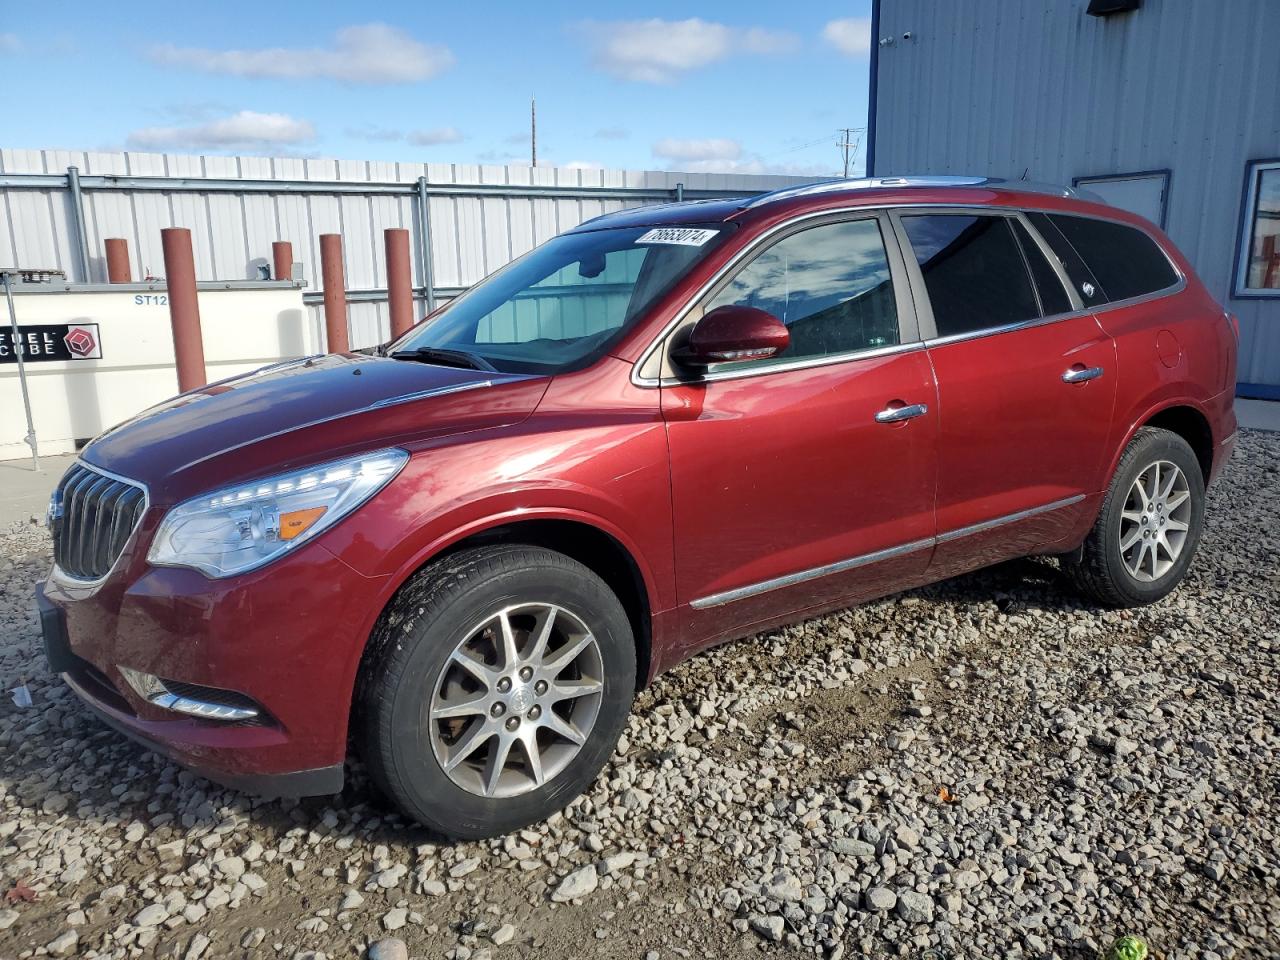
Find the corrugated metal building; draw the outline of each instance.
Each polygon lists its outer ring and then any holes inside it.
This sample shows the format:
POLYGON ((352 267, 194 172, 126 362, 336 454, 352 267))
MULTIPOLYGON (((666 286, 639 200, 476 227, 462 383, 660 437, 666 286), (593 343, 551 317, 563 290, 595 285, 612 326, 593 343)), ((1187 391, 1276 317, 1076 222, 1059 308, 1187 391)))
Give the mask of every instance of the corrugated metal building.
POLYGON ((872 70, 867 163, 869 174, 964 173, 1081 185, 1162 225, 1221 303, 1240 317, 1242 336, 1239 376, 1241 395, 1280 398, 1280 2, 1273 0, 1015 0, 874 0, 872 70))

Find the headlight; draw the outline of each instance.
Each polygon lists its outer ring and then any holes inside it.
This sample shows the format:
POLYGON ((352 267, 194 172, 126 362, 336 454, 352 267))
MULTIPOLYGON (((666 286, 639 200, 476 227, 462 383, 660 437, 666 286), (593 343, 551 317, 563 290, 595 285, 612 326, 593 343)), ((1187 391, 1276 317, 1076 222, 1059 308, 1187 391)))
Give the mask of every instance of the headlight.
POLYGON ((321 532, 361 505, 395 476, 410 457, 407 452, 390 448, 218 490, 176 505, 165 515, 147 557, 153 565, 192 567, 215 579, 241 573, 268 563, 321 532))

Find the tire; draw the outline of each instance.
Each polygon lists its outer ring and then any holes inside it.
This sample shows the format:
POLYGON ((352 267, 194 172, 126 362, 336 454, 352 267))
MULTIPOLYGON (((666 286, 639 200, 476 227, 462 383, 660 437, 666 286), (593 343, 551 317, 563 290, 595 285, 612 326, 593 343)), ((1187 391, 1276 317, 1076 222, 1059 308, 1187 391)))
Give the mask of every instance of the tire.
POLYGON ((1182 437, 1163 429, 1143 427, 1134 436, 1121 457, 1095 523, 1085 541, 1079 558, 1063 566, 1082 593, 1108 607, 1134 607, 1152 603, 1171 593, 1184 578, 1202 535, 1205 491, 1201 467, 1192 449, 1182 437), (1139 477, 1143 477, 1143 492, 1154 493, 1149 512, 1142 509, 1142 495, 1134 490, 1139 477), (1178 488, 1162 499, 1156 487, 1156 470, 1160 470, 1159 487, 1172 483, 1178 488), (1175 556, 1171 558, 1169 546, 1182 533, 1175 556), (1131 539, 1136 530, 1139 540, 1151 543, 1150 548, 1131 539), (1176 467, 1186 485, 1179 482, 1170 466, 1176 467), (1185 522, 1186 530, 1175 529, 1185 522), (1134 544, 1122 551, 1122 544, 1134 544), (1177 499, 1185 491, 1186 500, 1177 499), (1154 538, 1143 536, 1149 530, 1154 538))
POLYGON ((426 567, 402 588, 379 621, 366 656, 360 691, 362 757, 374 781, 406 815, 439 832, 462 840, 500 836, 544 819, 565 807, 595 779, 614 749, 628 717, 635 692, 636 653, 630 621, 618 599, 600 578, 576 560, 546 549, 514 544, 465 549, 426 567))

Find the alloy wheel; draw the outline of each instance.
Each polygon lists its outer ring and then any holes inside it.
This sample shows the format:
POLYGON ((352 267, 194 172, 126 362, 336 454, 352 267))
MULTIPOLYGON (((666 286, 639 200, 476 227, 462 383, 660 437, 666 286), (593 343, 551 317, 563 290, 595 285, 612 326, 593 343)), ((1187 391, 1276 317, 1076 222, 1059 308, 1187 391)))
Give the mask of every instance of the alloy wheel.
POLYGON ((1154 582, 1166 575, 1177 563, 1186 543, 1190 526, 1192 505, 1190 488, 1184 472, 1174 463, 1162 459, 1150 465, 1139 474, 1130 488, 1121 514, 1119 548, 1122 561, 1131 576, 1141 582, 1154 582))
POLYGON ((603 690, 603 662, 598 642, 581 617, 553 603, 524 603, 499 610, 475 627, 455 648, 436 682, 429 707, 431 742, 435 758, 454 784, 471 793, 490 798, 515 797, 543 786, 568 766, 589 737, 598 714, 603 690))

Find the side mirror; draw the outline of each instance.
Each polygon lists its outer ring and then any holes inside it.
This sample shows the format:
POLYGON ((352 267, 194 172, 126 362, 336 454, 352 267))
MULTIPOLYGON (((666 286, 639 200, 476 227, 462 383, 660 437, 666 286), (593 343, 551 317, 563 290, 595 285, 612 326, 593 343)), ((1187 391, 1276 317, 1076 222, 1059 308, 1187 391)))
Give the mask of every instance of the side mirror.
POLYGON ((766 359, 784 351, 789 345, 790 335, 786 326, 776 317, 764 310, 743 305, 726 305, 711 310, 698 321, 691 331, 686 344, 673 352, 673 359, 682 364, 696 367, 719 363, 766 359))

